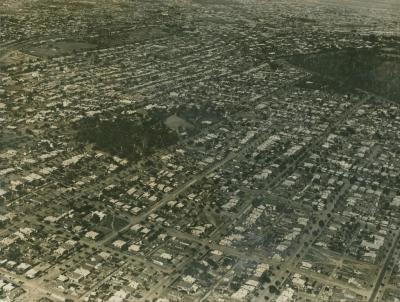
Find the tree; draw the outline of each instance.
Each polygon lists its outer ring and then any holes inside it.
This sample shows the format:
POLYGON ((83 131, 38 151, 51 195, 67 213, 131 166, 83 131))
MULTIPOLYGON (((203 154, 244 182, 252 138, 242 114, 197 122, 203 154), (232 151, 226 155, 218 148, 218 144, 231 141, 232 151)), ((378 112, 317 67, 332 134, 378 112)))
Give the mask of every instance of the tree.
POLYGON ((262 274, 260 278, 260 282, 263 283, 270 283, 271 281, 271 280, 267 272, 266 272, 262 273, 262 274))
POLYGON ((269 288, 269 292, 272 294, 279 294, 279 291, 274 285, 270 285, 269 288))
POLYGON ((7 254, 7 258, 8 260, 17 261, 17 263, 22 256, 22 253, 19 248, 19 247, 14 245, 10 247, 7 254))
POLYGON ((91 222, 95 224, 96 224, 100 222, 100 218, 95 212, 93 215, 92 213, 91 222))

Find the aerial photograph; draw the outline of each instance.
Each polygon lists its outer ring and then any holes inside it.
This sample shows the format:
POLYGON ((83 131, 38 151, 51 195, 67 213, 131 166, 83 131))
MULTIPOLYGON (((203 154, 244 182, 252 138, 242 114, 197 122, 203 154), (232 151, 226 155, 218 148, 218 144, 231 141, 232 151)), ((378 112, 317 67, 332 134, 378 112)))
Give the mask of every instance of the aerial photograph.
POLYGON ((0 0, 0 302, 299 302, 400 302, 400 0, 0 0))

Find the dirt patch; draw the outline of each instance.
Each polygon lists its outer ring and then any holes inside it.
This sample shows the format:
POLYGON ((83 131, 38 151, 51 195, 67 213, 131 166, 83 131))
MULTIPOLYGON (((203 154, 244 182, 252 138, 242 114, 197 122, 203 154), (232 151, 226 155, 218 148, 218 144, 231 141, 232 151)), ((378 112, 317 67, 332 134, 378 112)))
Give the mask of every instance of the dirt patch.
POLYGON ((194 127, 184 119, 181 118, 175 114, 173 115, 172 115, 165 120, 165 125, 170 129, 175 131, 179 131, 181 129, 190 129, 194 127))

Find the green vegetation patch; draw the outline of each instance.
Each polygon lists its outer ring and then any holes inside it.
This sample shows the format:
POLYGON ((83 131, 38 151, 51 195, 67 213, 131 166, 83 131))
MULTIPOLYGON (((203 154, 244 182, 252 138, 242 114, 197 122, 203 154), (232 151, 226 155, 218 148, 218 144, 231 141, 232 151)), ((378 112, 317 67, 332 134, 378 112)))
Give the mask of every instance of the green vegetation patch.
POLYGON ((94 144, 95 147, 108 153, 132 160, 138 160, 143 157, 148 156, 160 149, 176 144, 178 141, 178 137, 177 133, 169 129, 164 123, 163 119, 155 117, 147 118, 143 120, 131 120, 126 117, 122 117, 103 120, 98 117, 89 117, 80 121, 78 126, 77 137, 78 141, 94 144))
POLYGON ((301 66, 313 72, 315 72, 330 79, 340 82, 337 86, 340 90, 347 88, 353 89, 358 88, 375 93, 393 100, 398 100, 400 96, 400 51, 395 49, 385 50, 374 48, 369 49, 348 49, 333 51, 329 51, 321 53, 308 55, 300 55, 292 57, 289 61, 293 64, 301 66))

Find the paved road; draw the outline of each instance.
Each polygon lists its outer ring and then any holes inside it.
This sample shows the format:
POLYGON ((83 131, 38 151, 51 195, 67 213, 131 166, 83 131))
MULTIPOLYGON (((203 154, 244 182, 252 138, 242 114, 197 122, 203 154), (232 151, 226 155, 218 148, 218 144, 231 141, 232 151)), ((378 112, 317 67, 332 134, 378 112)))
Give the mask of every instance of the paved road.
MULTIPOLYGON (((293 252, 291 256, 287 258, 279 271, 275 274, 274 280, 283 281, 281 284, 283 285, 289 276, 285 271, 295 268, 297 264, 301 261, 301 257, 297 259, 296 254, 305 253, 310 247, 332 218, 332 216, 325 224, 324 228, 321 229, 317 228, 311 230, 308 235, 304 233, 301 239, 296 252, 293 252), (317 236, 312 235, 314 230, 319 231, 317 236), (308 247, 305 247, 304 244, 306 241, 310 241, 308 247)), ((360 106, 370 99, 369 94, 363 99, 356 103, 350 108, 344 112, 341 116, 316 139, 307 147, 305 154, 311 154, 311 152, 318 149, 325 142, 327 138, 332 132, 343 124, 360 106)), ((334 201, 328 205, 327 209, 320 213, 320 217, 324 217, 333 210, 340 197, 348 190, 349 185, 347 184, 336 197, 334 201)), ((253 301, 259 302, 264 301, 264 295, 269 294, 268 289, 261 291, 259 296, 253 298, 253 301)), ((294 171, 304 159, 307 156, 304 156, 294 162, 292 165, 294 171)))
POLYGON ((397 230, 395 237, 395 239, 391 242, 393 243, 390 249, 380 267, 380 268, 377 279, 376 279, 374 287, 371 295, 368 301, 370 302, 374 302, 380 288, 381 288, 381 284, 384 277, 387 269, 389 268, 389 264, 396 247, 400 237, 400 230, 397 230))
POLYGON ((210 167, 194 177, 179 187, 174 191, 172 193, 168 194, 158 202, 156 203, 143 213, 137 216, 133 216, 130 220, 129 223, 117 232, 117 231, 112 232, 105 236, 98 244, 105 244, 113 240, 117 237, 119 232, 123 232, 128 230, 134 225, 140 223, 145 220, 148 216, 156 211, 162 207, 170 201, 176 199, 178 195, 184 192, 189 188, 200 181, 206 176, 218 169, 237 156, 238 156, 238 153, 231 153, 222 160, 214 164, 210 167))
POLYGON ((50 297, 59 301, 63 301, 66 299, 73 299, 73 297, 69 295, 65 294, 61 291, 55 288, 49 288, 44 285, 38 280, 34 279, 35 280, 29 280, 22 276, 8 271, 0 267, 0 275, 7 278, 15 283, 21 282, 24 284, 20 286, 25 289, 29 293, 28 297, 29 296, 34 302, 36 298, 39 298, 43 295, 50 297))

